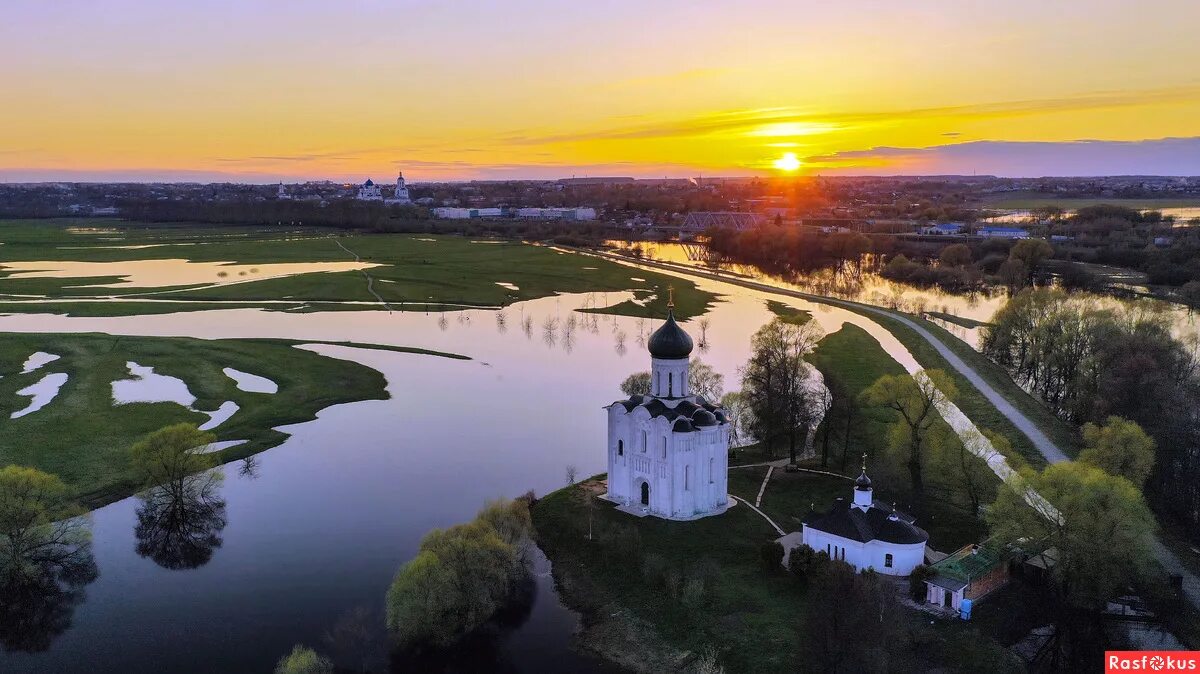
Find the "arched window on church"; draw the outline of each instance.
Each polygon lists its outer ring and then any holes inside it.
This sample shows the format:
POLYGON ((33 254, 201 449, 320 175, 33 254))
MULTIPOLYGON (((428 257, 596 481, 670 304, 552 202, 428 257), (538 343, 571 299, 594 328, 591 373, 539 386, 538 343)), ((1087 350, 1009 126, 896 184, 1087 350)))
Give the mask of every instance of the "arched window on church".
POLYGON ((645 453, 648 448, 648 433, 644 430, 642 433, 642 452, 645 453))
POLYGON ((668 393, 668 397, 673 397, 673 373, 668 373, 669 388, 668 393))
POLYGON ((711 484, 715 482, 714 467, 714 459, 710 458, 709 463, 709 469, 708 473, 709 475, 709 483, 711 484))
POLYGON ((661 446, 661 454, 662 454, 661 458, 666 461, 667 455, 667 447, 668 441, 666 436, 663 436, 661 446))
POLYGON ((889 568, 893 567, 893 555, 889 553, 885 555, 885 568, 889 568))
POLYGON ((618 456, 623 456, 623 440, 618 440, 618 456))
POLYGON ((684 490, 686 491, 690 489, 690 466, 685 466, 684 483, 684 490))

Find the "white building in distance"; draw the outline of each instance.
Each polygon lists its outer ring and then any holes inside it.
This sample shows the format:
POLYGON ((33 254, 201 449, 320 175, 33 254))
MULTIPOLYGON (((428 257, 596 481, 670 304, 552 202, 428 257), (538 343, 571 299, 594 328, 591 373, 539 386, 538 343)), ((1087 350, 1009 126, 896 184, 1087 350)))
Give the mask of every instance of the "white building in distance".
POLYGON ((839 496, 831 510, 825 513, 811 512, 802 519, 802 542, 817 552, 826 552, 832 559, 844 561, 859 571, 870 569, 885 575, 909 576, 915 568, 923 563, 928 534, 914 524, 914 518, 891 507, 874 501, 872 481, 865 473, 865 454, 863 472, 855 482, 852 501, 848 502, 839 496))
POLYGON ((382 201, 383 199, 381 188, 369 178, 359 189, 356 199, 364 201, 382 201))
POLYGON ((690 356, 693 346, 691 338, 675 321, 671 301, 666 322, 650 336, 647 347, 652 358, 651 395, 636 395, 608 406, 608 491, 605 497, 627 512, 675 520, 690 520, 722 513, 729 507, 727 480, 730 428, 724 410, 691 393, 689 378, 690 356))
POLYGON ((408 205, 412 203, 402 172, 400 172, 397 179, 393 198, 385 201, 388 205, 408 205))
POLYGON ((564 208, 539 208, 527 207, 516 210, 517 218, 532 219, 541 219, 586 220, 595 220, 597 215, 594 208, 586 207, 564 208))
POLYGON ((277 200, 290 200, 291 196, 287 192, 282 182, 280 182, 278 186, 277 193, 277 200))
POLYGON ((439 207, 433 209, 433 213, 434 217, 442 219, 462 219, 502 217, 502 208, 476 208, 454 207, 439 207))

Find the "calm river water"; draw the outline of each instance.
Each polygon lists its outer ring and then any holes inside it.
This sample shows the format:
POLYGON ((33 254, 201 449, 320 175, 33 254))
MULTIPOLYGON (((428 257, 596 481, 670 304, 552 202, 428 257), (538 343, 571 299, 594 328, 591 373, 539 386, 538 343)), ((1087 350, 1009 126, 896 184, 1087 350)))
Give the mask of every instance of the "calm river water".
MULTIPOLYGON (((254 465, 228 464, 221 494, 226 503, 224 526, 211 526, 212 558, 193 569, 169 569, 137 552, 138 498, 123 500, 93 512, 94 553, 99 572, 80 601, 63 604, 65 620, 47 634, 49 646, 44 652, 0 654, 0 670, 22 672, 265 672, 297 642, 331 653, 323 636, 343 617, 358 609, 376 634, 346 664, 364 659, 380 671, 386 656, 381 626, 384 594, 398 566, 413 556, 424 532, 469 520, 488 499, 516 496, 531 488, 540 495, 563 486, 568 464, 584 476, 604 471, 606 417, 601 408, 621 396, 617 386, 627 374, 650 366, 643 342, 659 321, 581 313, 577 307, 610 305, 630 297, 623 293, 548 297, 511 306, 501 312, 478 310, 437 314, 374 311, 295 314, 242 309, 137 317, 79 318, 45 315, 0 315, 0 331, 72 332, 201 337, 268 337, 365 342, 424 347, 469 355, 473 361, 324 345, 313 350, 372 366, 386 375, 391 399, 327 407, 315 421, 288 427, 290 439, 254 458, 254 465)), ((520 625, 471 650, 471 659, 443 669, 459 671, 606 671, 604 666, 570 650, 579 617, 561 605, 542 560, 533 608, 520 625)), ((726 376, 727 388, 736 388, 737 369, 747 358, 751 334, 772 317, 765 305, 766 295, 724 283, 698 280, 701 286, 722 294, 702 329, 698 318, 684 324, 700 345, 696 354, 726 376)), ((813 313, 828 333, 849 321, 870 331, 902 363, 912 358, 889 334, 864 317, 839 309, 771 296, 813 313)))

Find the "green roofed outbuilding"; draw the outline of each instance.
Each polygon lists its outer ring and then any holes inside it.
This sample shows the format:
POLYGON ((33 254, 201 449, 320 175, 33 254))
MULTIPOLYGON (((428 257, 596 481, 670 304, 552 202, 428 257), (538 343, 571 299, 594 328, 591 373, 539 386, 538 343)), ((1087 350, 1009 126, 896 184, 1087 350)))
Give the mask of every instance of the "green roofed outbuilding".
POLYGON ((994 546, 969 544, 929 566, 930 574, 925 581, 927 588, 926 602, 958 612, 964 599, 975 602, 1006 584, 1009 578, 1008 565, 1002 550, 994 546))

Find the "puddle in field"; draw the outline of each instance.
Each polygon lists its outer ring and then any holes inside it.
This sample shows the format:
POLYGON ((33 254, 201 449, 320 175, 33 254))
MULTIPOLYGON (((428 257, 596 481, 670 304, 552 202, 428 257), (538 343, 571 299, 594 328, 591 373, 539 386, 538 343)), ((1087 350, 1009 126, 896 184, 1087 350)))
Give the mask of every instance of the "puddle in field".
POLYGON ((185 259, 157 259, 107 262, 51 261, 26 261, 6 262, 0 265, 0 272, 7 273, 6 279, 115 277, 122 279, 112 283, 84 283, 74 287, 119 288, 152 288, 206 284, 217 285, 258 280, 310 273, 355 271, 367 269, 381 265, 361 262, 332 262, 241 264, 230 262, 195 262, 185 259))
POLYGON ((509 282, 495 282, 496 285, 500 286, 509 290, 516 291, 520 290, 518 286, 509 282))
POLYGON ((32 397, 28 406, 11 414, 9 418, 16 419, 37 411, 52 401, 57 395, 69 376, 65 373, 53 373, 47 375, 36 383, 16 392, 19 395, 32 397))
POLYGON ((218 409, 214 411, 209 411, 197 410, 209 416, 209 420, 198 426, 198 430, 205 431, 214 429, 223 423, 236 413, 240 408, 236 402, 230 401, 226 401, 220 405, 218 409))
POLYGON ((61 356, 40 351, 30 355, 23 365, 22 374, 30 373, 53 361, 59 360, 61 356))
POLYGON ((132 361, 125 363, 134 378, 112 382, 112 393, 115 404, 166 402, 174 402, 189 409, 196 399, 190 392, 185 382, 178 378, 155 373, 153 367, 142 366, 132 361))
POLYGON ((234 380, 238 389, 246 392, 263 393, 273 394, 278 392, 278 385, 273 381, 265 377, 248 373, 227 367, 222 369, 225 375, 234 380))
POLYGON ((248 440, 229 440, 227 441, 220 441, 192 449, 191 452, 198 454, 214 453, 225 449, 243 444, 248 440))

